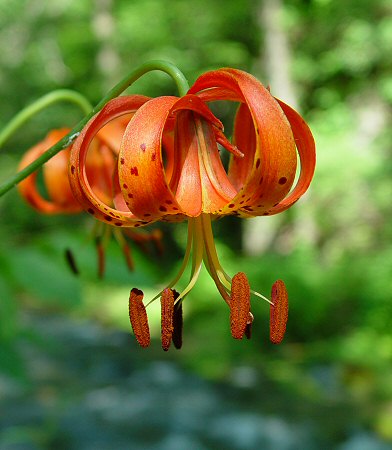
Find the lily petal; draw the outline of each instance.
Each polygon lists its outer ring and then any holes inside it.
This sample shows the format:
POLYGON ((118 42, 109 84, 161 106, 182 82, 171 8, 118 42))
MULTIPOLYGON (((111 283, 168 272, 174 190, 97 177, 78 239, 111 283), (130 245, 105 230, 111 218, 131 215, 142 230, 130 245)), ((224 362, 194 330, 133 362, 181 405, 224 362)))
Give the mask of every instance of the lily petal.
POLYGON ((277 214, 287 209, 299 199, 308 189, 315 171, 316 157, 315 142, 310 129, 301 116, 292 108, 283 102, 277 99, 291 125, 300 159, 301 169, 299 177, 295 187, 285 199, 284 199, 268 212, 268 215, 277 214))
MULTIPOLYGON (((19 183, 18 188, 20 194, 31 206, 40 212, 45 214, 74 213, 82 210, 81 206, 75 199, 70 188, 67 171, 70 150, 68 148, 63 150, 43 165, 43 175, 48 196, 46 200, 37 189, 37 172, 35 172, 19 183)), ((44 140, 39 143, 26 152, 19 165, 19 169, 22 169, 34 161, 48 149, 55 144, 66 135, 70 131, 67 129, 52 130, 44 140)))
POLYGON ((264 214, 286 197, 293 183, 296 169, 296 148, 292 131, 289 122, 279 105, 264 86, 254 77, 244 72, 234 69, 221 69, 216 71, 209 72, 198 78, 188 93, 207 96, 211 101, 214 97, 210 94, 228 97, 242 101, 246 106, 242 106, 236 121, 236 131, 235 142, 244 154, 244 158, 233 157, 229 170, 229 177, 233 180, 240 174, 240 182, 236 187, 242 184, 237 195, 220 213, 227 214, 235 211, 240 215, 246 217, 264 214), (253 133, 239 131, 243 126, 249 129, 252 118, 253 128, 253 133), (249 115, 243 111, 247 106, 249 115))
POLYGON ((111 121, 121 116, 134 112, 150 99, 147 97, 136 95, 131 96, 117 97, 108 103, 99 113, 94 116, 84 128, 72 146, 70 161, 70 169, 69 176, 74 195, 83 207, 87 211, 98 219, 115 226, 141 226, 151 222, 141 220, 134 215, 130 210, 122 211, 111 207, 111 205, 103 203, 93 188, 88 178, 86 168, 86 162, 90 145, 98 132, 102 128, 111 121))
POLYGON ((169 186, 170 180, 167 179, 162 158, 162 140, 166 122, 169 116, 171 108, 177 101, 177 97, 166 96, 152 99, 143 105, 135 114, 126 128, 121 145, 119 156, 119 180, 125 201, 130 210, 138 217, 150 220, 157 220, 170 216, 180 214, 182 210, 169 186))

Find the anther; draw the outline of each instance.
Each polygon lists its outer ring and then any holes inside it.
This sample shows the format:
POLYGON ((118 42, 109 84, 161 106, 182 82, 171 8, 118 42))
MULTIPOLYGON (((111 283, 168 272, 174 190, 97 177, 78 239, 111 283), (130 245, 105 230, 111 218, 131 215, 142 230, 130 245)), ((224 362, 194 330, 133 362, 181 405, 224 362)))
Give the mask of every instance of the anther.
POLYGON ((167 288, 163 290, 161 297, 161 335, 162 347, 164 351, 168 351, 170 346, 174 329, 173 318, 174 320, 174 290, 167 288))
MULTIPOLYGON (((174 328, 172 338, 173 343, 176 349, 181 349, 182 345, 183 318, 182 305, 182 301, 178 301, 180 302, 175 303, 174 307, 173 318, 173 324, 174 328)), ((173 290, 174 296, 174 300, 178 299, 179 294, 177 291, 173 290)))
POLYGON ((150 343, 150 334, 146 309, 143 303, 143 299, 144 295, 142 291, 138 289, 134 288, 130 291, 129 304, 129 315, 132 328, 135 336, 140 346, 144 347, 148 347, 150 343))
POLYGON ((286 330, 286 326, 288 318, 288 311, 289 307, 288 302, 288 294, 284 283, 282 280, 278 280, 272 285, 271 298, 272 303, 270 307, 270 339, 272 343, 277 344, 281 343, 283 339, 286 330))
POLYGON ((79 275, 79 271, 73 253, 70 249, 66 249, 65 252, 65 257, 68 264, 71 270, 75 275, 79 275))
POLYGON ((244 272, 238 272, 232 279, 232 283, 230 301, 230 323, 232 336, 236 339, 243 339, 250 316, 250 288, 248 280, 244 272))
POLYGON ((253 314, 250 311, 249 316, 249 318, 247 324, 246 323, 245 333, 244 333, 246 337, 248 340, 251 339, 252 330, 252 326, 254 318, 253 314))

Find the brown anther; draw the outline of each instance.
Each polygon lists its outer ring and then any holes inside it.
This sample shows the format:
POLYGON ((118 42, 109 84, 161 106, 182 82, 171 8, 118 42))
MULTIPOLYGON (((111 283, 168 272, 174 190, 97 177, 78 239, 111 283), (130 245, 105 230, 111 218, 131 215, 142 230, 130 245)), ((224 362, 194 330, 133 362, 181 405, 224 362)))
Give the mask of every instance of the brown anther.
POLYGON ((138 289, 134 288, 130 291, 129 304, 129 315, 132 328, 135 336, 137 340, 141 347, 148 347, 150 343, 150 334, 146 309, 143 303, 143 299, 144 295, 142 291, 138 289))
POLYGON ((163 290, 161 297, 161 335, 162 347, 164 351, 168 351, 170 346, 174 329, 173 319, 174 317, 174 292, 171 288, 167 288, 163 290))
POLYGON ((288 302, 288 295, 285 284, 282 280, 277 280, 272 287, 271 296, 271 300, 273 304, 270 307, 270 339, 272 343, 277 344, 281 343, 283 339, 286 330, 286 326, 288 318, 288 311, 289 307, 288 302))
POLYGON ((65 257, 68 264, 71 270, 75 275, 79 275, 79 271, 74 257, 73 253, 70 249, 66 249, 65 252, 65 257))
POLYGON ((232 279, 232 283, 230 301, 230 323, 232 336, 236 339, 243 339, 250 316, 250 288, 247 276, 242 272, 238 272, 232 279))
MULTIPOLYGON (((175 303, 174 307, 173 318, 173 324, 174 328, 172 338, 173 343, 176 349, 181 349, 182 345, 182 338, 183 322, 182 301, 178 301, 180 302, 175 303)), ((178 299, 179 294, 177 291, 173 290, 174 296, 174 300, 178 299)))
POLYGON ((251 339, 252 326, 254 318, 253 314, 250 311, 249 316, 249 318, 247 324, 246 323, 245 333, 244 333, 246 337, 248 340, 251 339))

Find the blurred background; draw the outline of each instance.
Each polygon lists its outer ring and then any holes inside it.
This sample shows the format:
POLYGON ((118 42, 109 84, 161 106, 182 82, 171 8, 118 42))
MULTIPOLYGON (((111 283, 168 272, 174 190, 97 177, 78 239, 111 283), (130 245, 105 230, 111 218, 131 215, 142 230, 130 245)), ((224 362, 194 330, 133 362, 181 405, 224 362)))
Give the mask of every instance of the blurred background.
MULTIPOLYGON (((149 311, 153 341, 150 349, 140 350, 129 330, 127 306, 129 289, 136 286, 152 297, 174 276, 184 253, 187 226, 164 224, 163 255, 131 246, 136 268, 130 273, 114 240, 108 246, 105 279, 98 280, 92 220, 85 215, 43 217, 24 204, 15 189, 0 199, 0 450, 62 449, 67 450, 150 449, 154 450, 255 449, 293 450, 298 449, 377 450, 392 449, 392 145, 391 109, 392 101, 392 4, 387 0, 207 0, 192 2, 181 0, 22 0, 15 2, 0 0, 0 130, 22 108, 55 88, 77 89, 94 104, 116 83, 138 65, 151 59, 164 59, 177 64, 191 83, 204 71, 226 66, 243 69, 257 76, 278 97, 297 108, 310 125, 317 143, 317 170, 309 193, 293 208, 278 216, 241 221, 229 218, 214 223, 218 251, 227 273, 247 272, 253 288, 268 295, 272 282, 284 278, 290 294, 290 315, 285 342, 278 347, 268 343, 268 307, 256 298, 251 299, 255 318, 252 341, 234 341, 230 335, 228 310, 209 277, 204 272, 185 302, 184 349, 160 350, 159 305, 149 311), (65 249, 73 250, 81 275, 72 274, 64 259, 65 249)), ((83 115, 75 106, 61 102, 40 113, 18 131, 1 149, 0 181, 13 174, 24 151, 43 138, 51 128, 75 125, 83 115)), ((154 72, 127 90, 153 96, 176 93, 174 83, 164 74, 154 72)), ((221 108, 220 115, 230 133, 230 108, 221 108)))

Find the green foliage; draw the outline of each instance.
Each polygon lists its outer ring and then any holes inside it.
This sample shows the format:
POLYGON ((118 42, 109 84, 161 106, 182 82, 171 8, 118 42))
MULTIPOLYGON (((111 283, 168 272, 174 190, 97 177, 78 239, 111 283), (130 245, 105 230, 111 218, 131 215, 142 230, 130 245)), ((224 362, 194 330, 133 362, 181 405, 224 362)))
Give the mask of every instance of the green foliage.
MULTIPOLYGON (((392 356, 391 326, 392 314, 392 184, 391 143, 392 65, 392 5, 387 0, 285 0, 282 20, 292 52, 291 76, 299 94, 299 104, 314 133, 318 151, 318 167, 309 195, 280 219, 258 218, 260 234, 267 236, 264 254, 245 256, 242 245, 248 238, 245 226, 234 219, 214 223, 221 261, 228 273, 247 271, 254 289, 268 296, 271 284, 279 277, 287 282, 291 302, 287 338, 280 348, 268 343, 268 306, 259 298, 252 298, 255 320, 252 341, 233 342, 229 330, 229 313, 209 277, 203 274, 185 302, 185 346, 180 358, 183 364, 210 377, 224 377, 238 362, 264 368, 270 376, 313 393, 312 383, 302 382, 307 365, 325 363, 340 367, 341 380, 358 397, 392 398, 391 385, 392 356)), ((191 5, 181 0, 88 1, 56 0, 49 2, 0 0, 0 128, 22 107, 55 88, 65 87, 78 90, 94 102, 137 65, 155 57, 176 63, 192 81, 203 71, 225 65, 252 71, 262 53, 265 32, 258 24, 259 2, 230 0, 204 0, 191 5)), ((136 272, 128 273, 119 249, 113 242, 108 248, 106 280, 96 281, 96 258, 86 218, 42 217, 28 209, 13 191, 0 200, 0 343, 0 369, 15 374, 23 372, 15 343, 22 333, 19 314, 25 309, 60 312, 77 316, 92 316, 106 324, 126 328, 126 302, 129 289, 137 285, 153 296, 169 279, 183 253, 184 227, 164 226, 166 251, 162 260, 135 249, 136 272), (72 276, 64 261, 64 248, 72 247, 82 272, 80 277, 72 276)), ((7 143, 1 154, 0 178, 13 172, 23 151, 42 138, 51 127, 75 124, 81 117, 74 107, 60 105, 40 114, 7 143)), ((171 80, 164 75, 149 74, 129 90, 148 95, 175 94, 171 80)))

